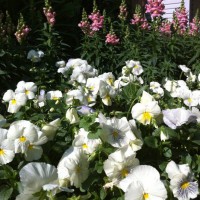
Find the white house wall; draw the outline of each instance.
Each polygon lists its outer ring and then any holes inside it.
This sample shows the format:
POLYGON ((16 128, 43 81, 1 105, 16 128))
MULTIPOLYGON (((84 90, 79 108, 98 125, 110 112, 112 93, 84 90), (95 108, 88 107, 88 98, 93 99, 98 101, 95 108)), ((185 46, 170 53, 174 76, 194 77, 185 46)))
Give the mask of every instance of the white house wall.
MULTIPOLYGON (((164 13, 163 17, 169 19, 171 21, 173 17, 173 12, 176 10, 174 9, 180 7, 181 3, 181 0, 164 0, 163 2, 165 6, 165 15, 164 13)), ((185 5, 187 12, 188 10, 188 14, 189 16, 190 4, 190 0, 185 0, 185 5)))

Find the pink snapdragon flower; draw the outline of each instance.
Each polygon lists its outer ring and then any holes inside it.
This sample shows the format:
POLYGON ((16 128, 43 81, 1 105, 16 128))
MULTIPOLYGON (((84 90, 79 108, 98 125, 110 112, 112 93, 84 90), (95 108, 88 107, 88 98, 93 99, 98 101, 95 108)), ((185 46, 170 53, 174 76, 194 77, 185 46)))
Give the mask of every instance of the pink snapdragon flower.
POLYGON ((163 22, 162 23, 160 29, 159 29, 161 33, 163 33, 167 35, 171 35, 171 27, 172 23, 169 21, 165 21, 163 22))
POLYGON ((199 32, 200 22, 198 18, 199 17, 195 17, 191 20, 193 21, 189 24, 190 26, 189 34, 191 35, 195 35, 199 32))
POLYGON ((163 3, 162 4, 163 0, 147 0, 147 3, 145 7, 146 8, 146 12, 144 13, 150 13, 152 18, 160 17, 160 16, 164 14, 164 9, 165 7, 163 3))
POLYGON ((54 26, 56 20, 55 19, 56 14, 57 13, 53 12, 52 7, 46 8, 48 7, 44 7, 43 10, 43 12, 47 19, 47 22, 52 26, 54 26))
POLYGON ((91 13, 88 17, 92 22, 90 26, 90 29, 93 31, 98 31, 103 27, 104 17, 105 16, 101 16, 99 11, 95 11, 91 13))
POLYGON ((126 20, 128 14, 127 7, 125 1, 126 0, 122 0, 122 2, 119 8, 120 11, 118 16, 119 18, 120 19, 124 21, 125 20, 126 20))
POLYGON ((175 9, 174 17, 173 22, 174 23, 176 28, 178 29, 178 33, 182 35, 183 34, 187 31, 188 19, 188 12, 187 12, 184 4, 184 0, 182 0, 181 5, 180 7, 175 9))
POLYGON ((28 34, 31 30, 28 26, 24 24, 21 28, 16 31, 15 34, 16 38, 19 43, 23 41, 21 40, 24 40, 27 36, 28 34))
POLYGON ((93 36, 94 35, 94 31, 92 29, 91 31, 90 25, 91 24, 87 21, 82 20, 78 25, 80 27, 84 34, 88 35, 89 36, 93 36))
POLYGON ((111 32, 106 35, 106 41, 105 41, 107 44, 116 45, 119 43, 119 39, 114 32, 111 31, 111 32))

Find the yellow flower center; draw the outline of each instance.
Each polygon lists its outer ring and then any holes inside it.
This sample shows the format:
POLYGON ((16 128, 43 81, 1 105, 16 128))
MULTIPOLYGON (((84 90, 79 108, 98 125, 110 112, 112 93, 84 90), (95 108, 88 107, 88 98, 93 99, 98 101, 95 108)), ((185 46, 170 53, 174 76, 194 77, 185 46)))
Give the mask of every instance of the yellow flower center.
POLYGON ((144 112, 142 116, 142 120, 145 124, 145 122, 150 122, 150 121, 152 117, 152 115, 148 112, 144 112))
POLYGON ((121 173, 122 178, 125 178, 128 174, 128 170, 127 169, 123 169, 122 168, 121 173))
POLYGON ((113 78, 108 78, 108 83, 111 85, 113 85, 113 78))
POLYGON ((83 149, 87 149, 88 147, 88 145, 84 143, 82 146, 83 149))
POLYGON ((143 197, 145 200, 149 198, 149 194, 148 193, 144 193, 143 196, 143 197))
POLYGON ((5 154, 5 153, 3 149, 0 149, 0 156, 6 155, 5 154))
POLYGON ((34 149, 33 148, 33 145, 29 145, 28 148, 30 150, 34 149))
POLYGON ((94 90, 94 86, 92 86, 88 88, 91 92, 92 91, 94 90))
POLYGON ((190 98, 188 98, 188 102, 191 103, 192 101, 192 99, 190 98))
POLYGON ((11 102, 12 105, 14 105, 18 102, 14 99, 12 99, 11 102))
POLYGON ((137 65, 134 66, 135 70, 136 69, 140 67, 137 65))
POLYGON ((183 190, 187 189, 190 185, 190 183, 188 182, 186 182, 182 184, 181 187, 183 190))
POLYGON ((89 101, 87 102, 92 102, 93 101, 91 97, 89 95, 87 99, 89 101))
POLYGON ((114 139, 118 137, 119 134, 116 130, 112 132, 112 136, 113 134, 114 139))
POLYGON ((52 96, 52 100, 56 100, 55 101, 59 100, 59 98, 54 96, 53 98, 52 96))
POLYGON ((28 90, 26 90, 25 93, 27 95, 31 92, 28 90))
POLYGON ((22 136, 19 138, 20 142, 25 142, 26 141, 26 137, 22 136))

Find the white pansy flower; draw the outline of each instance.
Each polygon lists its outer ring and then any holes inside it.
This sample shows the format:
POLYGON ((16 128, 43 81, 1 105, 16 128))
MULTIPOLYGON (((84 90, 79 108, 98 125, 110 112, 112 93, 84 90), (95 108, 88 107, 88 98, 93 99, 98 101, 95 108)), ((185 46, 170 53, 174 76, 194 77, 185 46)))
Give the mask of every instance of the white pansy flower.
POLYGON ((34 150, 33 146, 39 146, 47 142, 48 139, 47 138, 39 129, 39 128, 30 122, 25 120, 18 120, 20 121, 13 122, 8 130, 7 138, 13 145, 13 149, 15 152, 16 153, 27 153, 28 150, 34 150))
POLYGON ((196 77, 197 78, 195 74, 192 74, 192 72, 189 72, 189 73, 186 80, 188 82, 192 82, 192 83, 196 81, 196 77))
POLYGON ((16 95, 18 93, 22 93, 26 94, 27 98, 29 99, 33 99, 35 97, 35 93, 37 90, 37 85, 36 87, 35 83, 31 82, 27 82, 21 81, 17 84, 17 87, 15 91, 16 95))
POLYGON ((91 66, 87 64, 83 64, 80 66, 78 66, 73 69, 72 74, 70 77, 71 81, 69 82, 77 81, 79 83, 85 84, 87 80, 87 78, 91 77, 95 77, 97 74, 97 70, 95 69, 91 66))
POLYGON ((80 121, 79 117, 77 113, 77 110, 74 108, 68 108, 66 112, 66 118, 69 122, 70 124, 74 124, 79 122, 80 121))
POLYGON ((198 189, 198 185, 197 181, 193 181, 193 176, 188 165, 188 164, 177 165, 174 161, 170 161, 167 165, 166 167, 166 171, 170 180, 170 189, 172 190, 174 197, 175 197, 179 200, 188 200, 196 198, 199 193, 198 189))
POLYGON ((111 86, 115 85, 114 84, 115 78, 113 74, 111 73, 113 72, 107 72, 109 73, 104 73, 98 76, 99 79, 105 82, 111 86))
POLYGON ((116 91, 109 85, 105 82, 101 80, 100 83, 99 94, 102 99, 103 104, 108 105, 106 106, 110 106, 112 105, 112 101, 111 99, 115 97, 116 93, 116 91))
POLYGON ((184 109, 186 108, 177 108, 175 109, 167 109, 162 111, 163 115, 163 120, 166 125, 173 129, 175 129, 183 125, 183 124, 187 124, 191 122, 195 122, 197 118, 195 114, 194 114, 189 110, 184 109))
POLYGON ((61 91, 57 90, 55 91, 51 91, 47 92, 46 97, 48 98, 46 99, 58 101, 61 97, 62 99, 62 95, 63 96, 61 91))
POLYGON ((46 124, 42 127, 42 131, 48 139, 49 141, 54 139, 56 132, 58 129, 60 125, 60 120, 61 122, 60 118, 58 118, 54 120, 47 124, 46 124))
POLYGON ((93 77, 95 78, 88 78, 86 84, 87 91, 88 90, 90 90, 88 91, 94 95, 98 95, 97 94, 99 90, 100 79, 97 77, 93 77))
POLYGON ((167 192, 165 187, 163 183, 160 179, 160 175, 158 171, 153 167, 148 165, 140 165, 133 168, 133 169, 129 175, 123 180, 122 180, 120 184, 120 188, 125 192, 125 200, 163 200, 167 199, 167 192))
POLYGON ((85 131, 82 127, 78 132, 78 133, 75 137, 75 139, 74 139, 72 144, 73 146, 81 149, 87 154, 92 154, 97 148, 101 143, 101 140, 99 139, 89 139, 88 137, 88 133, 90 132, 85 131))
POLYGON ((58 170, 58 176, 60 180, 66 179, 70 181, 70 185, 74 186, 77 188, 81 187, 81 184, 88 178, 89 172, 89 168, 88 170, 89 165, 88 158, 86 154, 81 149, 77 148, 70 148, 65 152, 60 161, 57 168, 58 170))
POLYGON ((157 82, 150 82, 150 89, 155 93, 160 95, 161 96, 165 95, 164 94, 164 90, 161 88, 159 83, 157 82))
POLYGON ((65 67, 66 65, 65 61, 61 60, 62 61, 57 61, 55 65, 56 67, 61 68, 65 67))
POLYGON ((20 179, 20 183, 22 187, 22 191, 20 193, 17 197, 16 200, 25 199, 30 200, 34 200, 35 198, 33 195, 38 192, 42 189, 44 190, 45 185, 47 185, 51 183, 55 183, 56 182, 58 177, 57 173, 57 169, 53 166, 49 164, 37 162, 32 162, 34 163, 29 163, 22 168, 19 173, 20 179))
POLYGON ((110 119, 106 119, 103 115, 104 114, 99 114, 99 121, 103 130, 103 132, 101 136, 102 140, 111 144, 112 146, 117 147, 122 147, 129 144, 129 142, 130 142, 135 139, 135 137, 132 131, 128 121, 127 121, 126 117, 124 117, 120 119, 115 117, 110 119))
POLYGON ((187 65, 179 65, 178 68, 180 68, 182 71, 183 72, 187 74, 191 71, 188 67, 185 66, 187 65))
POLYGON ((44 55, 45 54, 41 51, 30 50, 28 53, 27 58, 28 59, 32 61, 33 62, 37 62, 41 61, 41 59, 44 55))
POLYGON ((141 65, 140 61, 136 61, 131 60, 127 61, 126 62, 126 66, 130 69, 131 69, 132 74, 136 75, 136 76, 140 75, 144 71, 142 66, 141 65))
POLYGON ((12 161, 14 158, 15 154, 13 150, 11 150, 9 146, 10 146, 7 140, 7 130, 5 129, 0 128, 0 165, 2 165, 12 162, 12 161))
POLYGON ((3 99, 5 102, 9 102, 8 110, 6 110, 10 113, 15 113, 19 111, 21 107, 25 105, 27 101, 27 97, 26 94, 22 93, 15 94, 14 91, 10 90, 7 90, 3 97, 3 99))
POLYGON ((129 155, 131 156, 126 156, 124 149, 119 149, 109 155, 107 160, 104 161, 104 167, 103 167, 106 174, 109 178, 109 179, 114 185, 118 186, 123 179, 126 178, 131 171, 135 166, 139 165, 139 161, 136 157, 135 159, 135 154, 129 155))
POLYGON ((184 104, 188 106, 189 107, 193 107, 198 105, 199 101, 200 94, 199 93, 200 91, 192 91, 188 90, 188 91, 186 90, 182 96, 182 97, 184 104))
POLYGON ((197 118, 198 119, 196 119, 199 124, 200 122, 200 110, 198 108, 194 107, 193 106, 191 110, 192 112, 197 118))
POLYGON ((153 118, 154 120, 161 112, 161 110, 157 102, 158 101, 152 101, 147 104, 137 103, 133 106, 131 111, 133 119, 135 119, 141 123, 145 125, 150 124, 153 118))

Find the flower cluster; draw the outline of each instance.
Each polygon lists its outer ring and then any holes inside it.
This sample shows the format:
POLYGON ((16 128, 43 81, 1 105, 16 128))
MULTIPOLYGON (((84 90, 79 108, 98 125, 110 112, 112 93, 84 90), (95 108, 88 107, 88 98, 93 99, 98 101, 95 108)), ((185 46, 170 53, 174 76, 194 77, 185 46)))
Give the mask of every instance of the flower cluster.
POLYGON ((45 2, 45 7, 43 8, 43 12, 46 17, 48 23, 52 26, 54 26, 54 25, 56 21, 55 19, 56 13, 55 13, 50 5, 49 1, 47 0, 45 2))
POLYGON ((173 160, 174 156, 166 154, 165 149, 170 146, 172 151, 179 152, 179 151, 190 152, 190 147, 196 155, 195 136, 196 132, 190 133, 190 131, 198 130, 196 126, 200 118, 199 104, 200 90, 196 88, 200 82, 198 78, 192 79, 193 76, 200 77, 193 74, 189 68, 184 65, 178 66, 186 77, 186 81, 165 79, 164 83, 152 82, 145 86, 142 77, 144 70, 140 61, 127 60, 121 72, 121 76, 115 77, 112 72, 105 72, 101 74, 85 60, 76 58, 57 62, 58 72, 64 76, 64 89, 59 89, 46 92, 40 88, 40 95, 36 94, 38 86, 31 82, 20 81, 15 91, 9 90, 3 95, 3 100, 8 103, 8 112, 18 114, 20 109, 29 101, 31 112, 28 108, 24 109, 24 118, 7 123, 6 119, 0 114, 0 165, 6 165, 15 161, 16 155, 22 155, 28 163, 23 165, 19 170, 20 184, 20 191, 16 199, 22 199, 26 198, 33 199, 35 195, 52 198, 65 192, 77 196, 75 192, 84 188, 89 192, 88 181, 95 180, 94 184, 109 195, 109 190, 120 190, 125 200, 140 199, 155 199, 166 200, 170 194, 179 200, 187 200, 196 198, 198 194, 198 183, 195 176, 190 167, 182 157, 176 159, 180 164, 176 164, 173 160), (63 146, 62 151, 57 155, 58 159, 52 164, 43 161, 43 157, 48 156, 46 146, 52 145, 51 152, 53 153, 63 146), (161 161, 155 160, 146 161, 142 158, 149 151, 159 151, 161 161), (180 146, 171 146, 171 142, 182 142, 180 146), (34 115, 29 120, 25 119, 27 115, 34 115), (171 105, 165 103, 168 98, 171 105), (40 113, 33 114, 38 109, 40 113), (52 119, 47 121, 45 116, 52 119), (156 162, 161 163, 157 167, 156 162), (33 123, 35 116, 37 120, 33 123), (58 142, 60 146, 55 146, 58 142), (165 188, 170 188, 171 192, 165 188))
POLYGON ((31 30, 25 23, 22 15, 20 15, 20 18, 18 22, 17 31, 15 33, 16 38, 19 43, 21 43, 27 36, 31 30))
POLYGON ((146 13, 150 13, 152 18, 160 17, 160 16, 164 14, 164 9, 165 7, 163 3, 163 0, 148 0, 146 6, 145 5, 146 11, 146 13))

